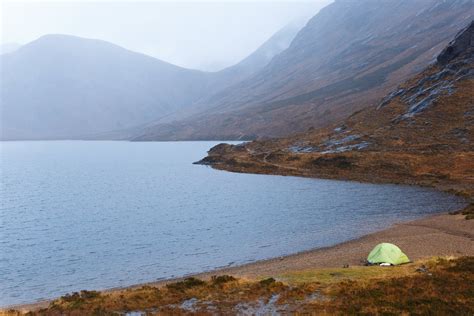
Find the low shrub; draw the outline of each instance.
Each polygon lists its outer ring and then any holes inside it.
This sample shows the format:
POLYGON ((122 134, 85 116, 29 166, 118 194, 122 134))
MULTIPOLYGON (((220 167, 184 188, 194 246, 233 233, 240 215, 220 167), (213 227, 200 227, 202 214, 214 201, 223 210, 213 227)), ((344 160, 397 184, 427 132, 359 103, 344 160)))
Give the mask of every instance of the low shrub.
POLYGON ((232 276, 228 275, 221 275, 219 276, 213 276, 211 277, 211 281, 212 283, 217 285, 219 284, 223 284, 229 282, 237 280, 232 276))
POLYGON ((264 279, 260 281, 259 282, 260 285, 264 286, 268 286, 276 282, 276 280, 274 278, 270 277, 271 278, 264 279))
POLYGON ((205 285, 206 282, 203 281, 199 279, 192 277, 191 277, 178 282, 167 284, 166 287, 171 290, 183 291, 187 289, 199 286, 205 285))

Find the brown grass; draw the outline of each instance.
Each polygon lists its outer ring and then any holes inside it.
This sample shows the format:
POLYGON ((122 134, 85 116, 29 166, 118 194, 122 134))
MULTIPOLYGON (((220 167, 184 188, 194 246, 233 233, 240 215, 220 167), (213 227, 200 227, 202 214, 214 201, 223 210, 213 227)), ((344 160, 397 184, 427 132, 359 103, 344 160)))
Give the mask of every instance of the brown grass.
MULTIPOLYGON (((273 311, 298 314, 387 315, 411 314, 418 315, 472 315, 474 311, 474 256, 455 259, 439 258, 396 267, 355 267, 335 269, 319 269, 290 272, 286 274, 260 280, 237 279, 226 275, 213 277, 206 281, 190 278, 160 287, 144 286, 140 288, 109 292, 83 291, 66 295, 52 302, 48 308, 29 313, 29 315, 115 315, 129 311, 142 311, 152 315, 168 315, 194 314, 198 315, 219 314, 230 315, 243 310, 252 312, 273 311)), ((7 315, 22 315, 14 310, 3 313, 7 315)))
POLYGON ((470 257, 455 261, 440 259, 435 266, 430 266, 427 271, 433 271, 411 276, 406 276, 398 278, 391 278, 365 284, 351 281, 342 283, 335 289, 334 294, 336 298, 334 302, 335 311, 345 314, 373 314, 396 315, 402 314, 425 315, 472 315, 474 311, 474 258, 470 257))

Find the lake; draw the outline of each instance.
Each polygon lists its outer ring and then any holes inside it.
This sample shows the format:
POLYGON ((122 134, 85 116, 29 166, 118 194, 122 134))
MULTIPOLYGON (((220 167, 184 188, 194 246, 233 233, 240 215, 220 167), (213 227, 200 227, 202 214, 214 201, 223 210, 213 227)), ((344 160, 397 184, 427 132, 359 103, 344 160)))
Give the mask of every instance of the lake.
POLYGON ((51 298, 81 289, 101 289, 135 284, 295 253, 313 248, 333 245, 389 226, 395 222, 410 220, 434 213, 456 209, 465 204, 462 199, 426 188, 274 176, 230 173, 191 163, 205 156, 207 150, 218 142, 152 142, 146 143, 91 141, 41 141, 35 142, 1 142, 0 235, 0 306, 51 298))

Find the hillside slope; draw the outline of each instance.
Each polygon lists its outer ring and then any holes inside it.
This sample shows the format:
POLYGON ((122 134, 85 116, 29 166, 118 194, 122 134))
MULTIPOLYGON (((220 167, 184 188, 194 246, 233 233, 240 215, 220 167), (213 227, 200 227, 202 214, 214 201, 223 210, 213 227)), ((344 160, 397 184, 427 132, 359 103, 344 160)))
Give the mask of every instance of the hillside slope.
POLYGON ((375 105, 355 113, 341 123, 322 129, 317 129, 285 138, 257 141, 235 146, 223 144, 214 147, 200 163, 209 164, 217 168, 240 172, 270 173, 379 182, 411 183, 434 186, 447 190, 452 189, 472 196, 474 192, 474 170, 471 165, 474 159, 474 20, 455 37, 453 41, 438 55, 436 63, 402 84, 375 105))
POLYGON ((212 99, 214 95, 227 88, 247 79, 265 67, 271 61, 273 57, 279 54, 287 48, 298 32, 304 25, 307 19, 299 19, 287 25, 278 31, 261 45, 252 53, 238 63, 222 70, 209 74, 205 90, 204 96, 191 105, 181 109, 167 116, 161 117, 150 123, 127 132, 132 135, 140 135, 148 127, 160 124, 173 122, 180 119, 201 113, 206 110, 208 101, 212 99))
MULTIPOLYGON (((266 66, 272 59, 272 58, 288 48, 290 44, 298 32, 305 24, 306 20, 302 19, 293 22, 280 29, 253 52, 237 64, 224 69, 216 73, 214 78, 211 84, 219 85, 223 83, 227 86, 231 86, 256 73, 266 66)), ((208 101, 201 101, 201 103, 205 103, 208 101)))
POLYGON ((246 80, 221 91, 206 99, 201 113, 167 124, 162 124, 149 128, 138 136, 138 140, 188 139, 252 139, 263 136, 280 136, 303 131, 311 127, 322 127, 346 117, 354 111, 372 104, 398 84, 426 67, 454 35, 462 27, 474 16, 474 9, 470 0, 457 0, 449 1, 435 0, 417 1, 339 0, 319 11, 298 34, 289 47, 275 58, 260 71, 246 80))

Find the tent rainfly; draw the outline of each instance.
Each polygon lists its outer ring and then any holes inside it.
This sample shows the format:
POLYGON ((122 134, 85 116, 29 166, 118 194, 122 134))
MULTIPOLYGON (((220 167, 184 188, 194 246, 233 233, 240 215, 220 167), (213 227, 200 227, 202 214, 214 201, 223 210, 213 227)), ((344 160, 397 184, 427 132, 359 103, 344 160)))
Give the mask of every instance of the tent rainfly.
POLYGON ((397 265, 410 262, 409 258, 400 249, 400 248, 393 244, 389 243, 381 243, 376 246, 373 249, 369 254, 367 260, 369 263, 374 264, 388 263, 392 265, 397 265))

